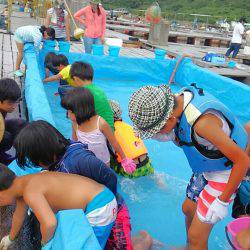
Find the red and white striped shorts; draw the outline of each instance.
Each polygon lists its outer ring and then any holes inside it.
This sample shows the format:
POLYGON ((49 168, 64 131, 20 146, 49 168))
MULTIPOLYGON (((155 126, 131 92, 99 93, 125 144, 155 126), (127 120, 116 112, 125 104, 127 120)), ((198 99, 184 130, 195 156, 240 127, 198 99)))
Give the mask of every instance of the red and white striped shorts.
MULTIPOLYGON (((227 183, 223 183, 211 181, 208 181, 208 183, 201 192, 198 199, 197 209, 197 213, 199 218, 202 222, 206 222, 206 215, 210 206, 217 197, 221 195, 224 190, 225 190, 227 183)), ((234 193, 229 201, 229 203, 231 203, 235 197, 235 195, 234 193)))

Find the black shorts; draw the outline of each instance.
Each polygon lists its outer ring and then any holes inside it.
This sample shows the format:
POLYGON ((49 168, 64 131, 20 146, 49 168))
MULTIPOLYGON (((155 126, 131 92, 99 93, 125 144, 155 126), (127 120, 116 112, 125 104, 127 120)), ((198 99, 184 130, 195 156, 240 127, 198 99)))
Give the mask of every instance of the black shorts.
POLYGON ((234 200, 232 212, 232 217, 236 219, 237 218, 238 218, 243 215, 249 215, 250 217, 250 203, 249 203, 245 205, 241 202, 238 194, 237 194, 235 199, 234 200))

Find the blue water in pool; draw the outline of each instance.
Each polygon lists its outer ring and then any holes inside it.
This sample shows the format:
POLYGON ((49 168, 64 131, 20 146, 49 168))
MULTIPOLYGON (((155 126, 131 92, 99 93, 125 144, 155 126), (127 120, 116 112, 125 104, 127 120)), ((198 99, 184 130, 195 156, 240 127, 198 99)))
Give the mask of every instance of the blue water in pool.
MULTIPOLYGON (((155 175, 148 177, 144 177, 134 180, 123 178, 119 178, 119 188, 125 199, 130 211, 133 233, 134 234, 143 229, 148 231, 154 238, 164 243, 163 249, 168 249, 172 246, 184 246, 186 241, 184 217, 181 210, 182 203, 185 198, 185 190, 191 174, 191 172, 183 152, 172 143, 162 143, 151 140, 144 141, 155 169, 155 175)), ((123 120, 131 124, 129 119, 127 106, 129 98, 134 91, 143 85, 141 82, 124 82, 104 81, 96 79, 95 83, 104 90, 109 98, 116 100, 120 103, 123 111, 123 120)), ((60 107, 60 97, 54 95, 57 91, 57 83, 49 83, 45 88, 57 128, 68 138, 71 136, 71 127, 70 122, 66 117, 66 111, 60 107)), ((213 250, 220 249, 230 249, 226 241, 224 234, 224 229, 230 218, 216 225, 210 237, 209 248, 213 250)), ((174 91, 178 90, 178 86, 173 86, 174 91)))

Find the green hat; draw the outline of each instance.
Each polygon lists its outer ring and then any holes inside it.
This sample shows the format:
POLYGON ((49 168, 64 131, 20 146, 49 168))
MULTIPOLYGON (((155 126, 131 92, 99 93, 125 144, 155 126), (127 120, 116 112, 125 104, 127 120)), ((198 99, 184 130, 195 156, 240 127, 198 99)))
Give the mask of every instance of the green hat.
POLYGON ((130 99, 129 104, 129 115, 134 125, 134 129, 137 134, 143 139, 151 138, 161 130, 164 126, 166 122, 173 113, 174 101, 174 95, 168 85, 162 85, 157 87, 153 86, 145 86, 134 92, 130 99))

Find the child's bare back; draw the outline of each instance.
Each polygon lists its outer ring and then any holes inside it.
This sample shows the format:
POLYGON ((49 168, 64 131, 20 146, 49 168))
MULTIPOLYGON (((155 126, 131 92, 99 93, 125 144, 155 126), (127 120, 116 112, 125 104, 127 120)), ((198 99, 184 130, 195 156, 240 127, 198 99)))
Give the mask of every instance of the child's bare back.
POLYGON ((54 212, 61 210, 72 209, 85 209, 86 205, 98 194, 103 190, 103 186, 95 182, 88 178, 77 175, 60 173, 52 172, 44 172, 39 174, 29 175, 19 178, 19 180, 22 184, 22 191, 21 195, 26 203, 31 207, 35 202, 40 203, 41 199, 45 199, 54 212))

